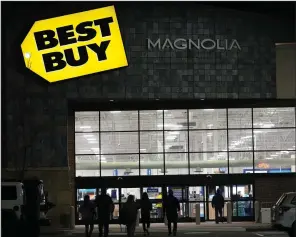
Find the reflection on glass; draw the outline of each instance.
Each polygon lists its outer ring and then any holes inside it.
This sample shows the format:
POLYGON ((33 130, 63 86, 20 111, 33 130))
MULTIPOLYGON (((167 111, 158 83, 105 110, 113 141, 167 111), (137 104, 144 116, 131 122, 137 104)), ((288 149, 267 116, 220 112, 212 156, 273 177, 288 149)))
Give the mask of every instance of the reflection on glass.
POLYGON ((240 108, 238 109, 228 109, 228 127, 231 128, 252 128, 252 109, 250 108, 240 108))
POLYGON ((148 175, 146 176, 155 175, 164 175, 163 171, 164 165, 164 158, 163 154, 141 154, 140 157, 141 175, 148 175))
POLYGON ((189 134, 189 148, 190 152, 198 152, 217 151, 226 151, 227 149, 227 131, 225 130, 212 130, 210 131, 190 131, 189 134))
POLYGON ((190 174, 224 174, 228 172, 227 152, 215 152, 211 153, 190 153, 190 174))
POLYGON ((293 129, 254 129, 254 149, 257 150, 295 150, 295 147, 293 148, 295 145, 295 128, 293 129))
POLYGON ((232 151, 243 151, 252 150, 253 148, 252 134, 252 130, 250 129, 248 130, 229 130, 229 150, 232 151))
POLYGON ((205 197, 204 188, 203 186, 199 186, 197 187, 189 187, 189 201, 202 201, 206 200, 204 199, 205 197))
POLYGON ((98 154, 100 153, 99 140, 99 133, 75 133, 75 154, 86 154, 90 155, 94 154, 98 154))
POLYGON ((164 127, 165 130, 186 130, 188 129, 187 116, 187 110, 168 110, 164 112, 164 125, 162 124, 157 125, 160 127, 164 127))
POLYGON ((75 112, 75 132, 95 132, 99 131, 99 111, 88 111, 84 112, 75 112))
POLYGON ((140 192, 140 188, 122 188, 121 191, 121 202, 126 202, 129 195, 134 195, 135 199, 137 200, 141 198, 140 192))
POLYGON ((143 111, 140 111, 140 130, 162 130, 163 128, 163 110, 147 110, 143 111))
POLYGON ((189 173, 188 166, 188 154, 186 153, 167 153, 165 154, 166 174, 169 175, 184 175, 189 173))
POLYGON ((161 200, 162 198, 162 193, 161 189, 162 191, 161 187, 144 187, 143 190, 143 194, 145 191, 148 195, 149 199, 154 200, 161 200))
POLYGON ((162 131, 158 132, 159 131, 154 131, 152 132, 141 132, 140 135, 140 153, 159 153, 159 152, 163 153, 163 133, 162 131))
POLYGON ((173 132, 165 132, 165 152, 187 152, 188 150, 188 132, 184 131, 175 131, 173 132))
POLYGON ((251 201, 243 201, 233 202, 233 216, 236 217, 245 217, 252 216, 254 215, 253 208, 253 201, 249 200, 251 201))
POLYGON ((259 152, 255 152, 255 173, 286 173, 295 172, 295 151, 263 151, 259 152))
POLYGON ((163 207, 162 202, 158 202, 156 203, 152 203, 152 211, 150 213, 152 219, 156 219, 163 218, 163 207))
POLYGON ((295 108, 289 108, 282 107, 280 108, 254 108, 253 111, 253 124, 254 128, 262 128, 291 127, 295 127, 295 108))
POLYGON ((246 171, 248 171, 247 173, 253 173, 253 152, 251 151, 249 152, 230 152, 229 155, 229 173, 246 173, 246 171))
POLYGON ((101 154, 111 154, 130 153, 139 153, 139 149, 138 132, 113 132, 103 133, 102 131, 101 136, 101 150, 102 148, 101 154))
POLYGON ((100 116, 101 116, 100 127, 101 131, 133 131, 138 130, 138 111, 101 111, 100 116))
POLYGON ((189 119, 190 129, 223 129, 227 128, 226 109, 197 109, 195 110, 189 110, 189 119))
POLYGON ((95 200, 96 194, 96 189, 77 189, 77 201, 83 201, 85 196, 88 195, 89 195, 89 196, 91 200, 95 200))
POLYGON ((101 168, 101 176, 138 176, 139 174, 139 156, 137 155, 105 155, 100 159, 102 159, 101 168))
POLYGON ((119 219, 120 208, 119 204, 115 204, 114 207, 114 212, 112 214, 112 219, 119 219))

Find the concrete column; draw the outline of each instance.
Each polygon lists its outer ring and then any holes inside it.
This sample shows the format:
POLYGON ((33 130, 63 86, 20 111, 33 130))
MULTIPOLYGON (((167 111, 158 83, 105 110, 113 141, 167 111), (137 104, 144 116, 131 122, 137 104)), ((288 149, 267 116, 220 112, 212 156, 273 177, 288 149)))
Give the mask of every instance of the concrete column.
POLYGON ((196 214, 195 212, 196 216, 196 225, 200 225, 200 205, 198 202, 195 206, 195 210, 196 214))
POLYGON ((137 213, 136 225, 138 228, 140 221, 140 210, 138 210, 137 213))
POLYGON ((75 229, 75 207, 74 206, 70 206, 70 228, 71 230, 75 229))
POLYGON ((277 99, 295 99, 296 97, 296 46, 296 42, 291 42, 293 43, 280 43, 276 45, 276 79, 277 95, 277 99))
POLYGON ((259 201, 255 201, 254 204, 254 210, 255 222, 258 223, 260 222, 260 203, 259 201))

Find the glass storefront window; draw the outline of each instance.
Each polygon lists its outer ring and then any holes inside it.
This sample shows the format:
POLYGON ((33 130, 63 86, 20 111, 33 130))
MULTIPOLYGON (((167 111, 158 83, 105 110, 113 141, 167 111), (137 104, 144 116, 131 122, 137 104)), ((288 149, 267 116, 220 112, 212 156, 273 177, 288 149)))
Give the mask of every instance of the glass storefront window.
POLYGON ((295 151, 264 151, 260 152, 255 152, 255 165, 254 172, 257 173, 286 173, 295 172, 295 151))
POLYGON ((99 137, 99 133, 75 133, 75 153, 76 155, 85 154, 89 155, 98 154, 100 153, 99 137))
POLYGON ((95 200, 96 194, 97 196, 96 191, 96 189, 77 189, 77 201, 83 201, 85 196, 88 195, 89 195, 90 199, 91 200, 95 200))
POLYGON ((147 132, 140 132, 140 153, 163 153, 163 132, 161 131, 151 131, 147 132))
POLYGON ((189 173, 188 166, 188 154, 186 153, 166 153, 165 155, 165 159, 166 175, 185 175, 189 173))
POLYGON ((249 152, 229 152, 229 173, 253 173, 253 152, 251 151, 249 152))
POLYGON ((295 127, 295 108, 288 108, 283 107, 279 108, 254 108, 253 111, 253 124, 254 128, 270 128, 291 127, 295 127))
MULTIPOLYGON (((197 202, 191 202, 193 203, 189 203, 189 217, 194 218, 196 217, 196 206, 197 202)), ((200 218, 204 218, 206 217, 205 212, 205 207, 204 203, 199 203, 200 207, 200 218)))
POLYGON ((249 129, 247 130, 229 130, 228 135, 229 133, 229 151, 244 151, 253 150, 252 131, 253 130, 249 129))
POLYGON ((135 199, 137 200, 141 199, 140 188, 122 188, 121 191, 121 202, 123 203, 127 201, 127 197, 130 195, 134 195, 135 199))
POLYGON ((105 133, 107 132, 102 132, 101 135, 101 150, 102 148, 101 154, 114 154, 133 153, 139 153, 139 149, 138 132, 111 132, 105 133))
POLYGON ((197 187, 189 187, 189 201, 204 201, 205 199, 205 191, 203 186, 199 186, 197 187))
POLYGON ((294 150, 296 149, 292 147, 295 146, 295 128, 291 129, 254 129, 254 149, 255 151, 262 150, 268 151, 269 150, 294 150))
POLYGON ((75 112, 75 132, 99 132, 99 116, 100 112, 98 111, 92 111, 90 112, 75 112))
POLYGON ((163 175, 164 163, 164 158, 163 154, 141 154, 140 157, 141 175, 145 176, 156 175, 163 175))
POLYGON ((100 176, 100 155, 78 155, 75 157, 76 167, 76 177, 80 177, 78 176, 85 177, 100 176))
POLYGON ((103 131, 114 131, 112 132, 119 131, 137 131, 138 129, 138 111, 101 111, 100 116, 100 130, 103 131))
POLYGON ((187 110, 165 110, 164 113, 164 126, 163 124, 164 130, 186 130, 188 129, 187 116, 187 110))
POLYGON ((139 156, 137 155, 131 155, 123 154, 121 155, 102 155, 101 158, 102 162, 101 163, 101 176, 138 176, 139 174, 139 156))
POLYGON ((228 109, 228 128, 252 128, 252 109, 250 108, 240 108, 236 109, 228 109))
POLYGON ((144 111, 140 111, 140 130, 163 130, 163 110, 146 110, 144 111))
POLYGON ((190 129, 226 129, 227 127, 226 109, 197 109, 195 110, 189 110, 189 125, 190 129))
POLYGON ((228 165, 227 158, 227 152, 213 152, 211 153, 190 153, 190 174, 224 174, 228 172, 227 169, 228 165))
POLYGON ((190 131, 189 134, 189 151, 192 152, 209 152, 222 151, 226 151, 227 149, 227 130, 213 130, 209 131, 190 131))
POLYGON ((143 194, 145 191, 148 195, 149 199, 154 200, 162 200, 162 188, 160 187, 143 187, 143 194))
POLYGON ((186 131, 172 131, 170 132, 165 132, 165 142, 164 140, 165 148, 165 152, 188 152, 188 132, 186 131))

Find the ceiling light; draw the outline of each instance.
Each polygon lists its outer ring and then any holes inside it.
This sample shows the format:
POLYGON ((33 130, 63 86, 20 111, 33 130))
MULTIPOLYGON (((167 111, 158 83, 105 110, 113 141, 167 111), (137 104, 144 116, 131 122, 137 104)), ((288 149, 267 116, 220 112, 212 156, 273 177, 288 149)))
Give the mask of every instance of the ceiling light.
POLYGON ((98 139, 94 138, 85 138, 89 141, 96 141, 98 139))
POLYGON ((269 160, 275 159, 271 157, 268 157, 264 159, 269 160))
POLYGON ((204 111, 214 111, 214 109, 204 109, 204 111))
POLYGON ((209 137, 213 136, 213 134, 211 133, 207 133, 208 138, 209 137))
POLYGON ((263 133, 263 131, 254 131, 254 133, 263 133))
POLYGON ((140 149, 140 151, 145 152, 146 150, 147 149, 144 148, 140 149))
POLYGON ((111 102, 115 101, 111 99, 112 100, 108 100, 111 102))
POLYGON ((213 128, 213 124, 208 124, 207 127, 211 128, 212 126, 213 128))
POLYGON ((170 135, 177 135, 181 133, 177 131, 172 131, 174 132, 169 132, 170 135))
POLYGON ((168 140, 172 140, 176 139, 177 136, 166 136, 167 141, 168 140))
POLYGON ((279 153, 285 154, 289 154, 289 151, 282 151, 279 153))
POLYGON ((114 114, 121 113, 121 111, 110 111, 110 113, 114 114))
POLYGON ((80 152, 89 152, 91 150, 89 149, 84 149, 80 150, 80 152))
POLYGON ((92 140, 94 141, 91 140, 89 141, 88 142, 88 143, 93 144, 98 144, 98 141, 92 140))
POLYGON ((88 135, 82 135, 85 137, 94 137, 94 135, 90 134, 86 134, 88 135))
POLYGON ((92 127, 90 126, 80 126, 81 129, 90 129, 92 127))
POLYGON ((275 157, 279 155, 273 154, 269 156, 275 157))

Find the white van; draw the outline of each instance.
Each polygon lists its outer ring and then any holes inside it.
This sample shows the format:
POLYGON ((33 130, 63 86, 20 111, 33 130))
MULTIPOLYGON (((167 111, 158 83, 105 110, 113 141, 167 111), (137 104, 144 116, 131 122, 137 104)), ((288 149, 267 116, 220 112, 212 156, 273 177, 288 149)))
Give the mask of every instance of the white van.
POLYGON ((1 185, 1 210, 6 211, 8 211, 13 210, 16 214, 17 218, 20 219, 22 214, 23 206, 24 208, 25 200, 24 185, 20 182, 2 182, 1 185))
POLYGON ((295 237, 296 235, 296 192, 291 192, 287 193, 284 193, 279 199, 273 207, 272 210, 272 221, 273 225, 276 229, 285 230, 288 232, 291 237, 295 237))

